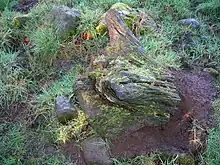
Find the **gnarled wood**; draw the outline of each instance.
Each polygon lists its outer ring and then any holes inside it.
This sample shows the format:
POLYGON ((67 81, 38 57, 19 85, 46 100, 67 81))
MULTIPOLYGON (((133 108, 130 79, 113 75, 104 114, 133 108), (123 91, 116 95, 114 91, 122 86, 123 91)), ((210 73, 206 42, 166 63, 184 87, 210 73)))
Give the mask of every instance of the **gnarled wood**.
MULTIPOLYGON (((94 91, 91 87, 89 91, 84 90, 80 90, 84 88, 78 88, 78 93, 82 107, 88 107, 84 109, 92 118, 92 124, 96 131, 104 136, 114 136, 114 133, 122 131, 126 127, 138 124, 142 126, 147 125, 154 125, 163 124, 169 121, 170 115, 173 113, 180 102, 180 98, 177 91, 176 87, 173 82, 174 77, 165 69, 159 69, 159 66, 152 60, 144 54, 144 50, 141 43, 132 32, 127 25, 118 12, 112 9, 106 13, 105 18, 108 27, 110 42, 105 55, 100 55, 95 57, 91 64, 92 70, 89 74, 89 79, 95 84, 93 85, 94 91), (95 114, 91 112, 93 108, 97 112, 95 114), (98 99, 97 95, 102 97, 98 99), (100 111, 96 110, 100 108, 100 111)), ((80 85, 84 84, 82 81, 80 85)))

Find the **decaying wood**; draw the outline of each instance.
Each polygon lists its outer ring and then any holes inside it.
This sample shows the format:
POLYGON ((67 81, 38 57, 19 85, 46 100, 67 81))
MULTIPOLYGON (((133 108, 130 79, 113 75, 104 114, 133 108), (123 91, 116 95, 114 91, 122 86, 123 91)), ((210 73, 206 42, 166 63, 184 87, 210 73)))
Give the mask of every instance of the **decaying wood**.
MULTIPOLYGON (((121 52, 122 51, 120 55, 126 55, 126 53, 131 53, 131 51, 137 53, 142 54, 144 53, 144 49, 140 42, 135 36, 132 32, 128 27, 125 22, 115 10, 111 9, 106 14, 105 20, 107 24, 109 36, 110 38, 110 46, 112 47, 119 48, 115 50, 121 52)), ((115 51, 114 53, 116 53, 115 51)))
MULTIPOLYGON (((168 70, 158 70, 157 65, 151 61, 149 57, 145 55, 143 46, 136 36, 134 35, 118 12, 112 9, 106 13, 105 20, 106 21, 109 33, 110 42, 105 54, 95 56, 91 64, 90 68, 92 68, 88 79, 92 80, 94 88, 94 91, 78 91, 81 99, 82 104, 88 104, 95 105, 96 109, 103 104, 109 103, 115 107, 122 108, 121 110, 126 109, 126 113, 131 110, 132 116, 129 120, 130 123, 134 119, 136 123, 140 120, 145 121, 142 123, 151 124, 164 124, 164 119, 165 117, 167 122, 176 109, 180 102, 180 98, 176 87, 173 82, 174 77, 170 73, 168 70), (93 98, 96 94, 102 98, 102 99, 93 98), (88 96, 92 93, 93 96, 88 96)), ((99 123, 101 110, 99 111, 97 121, 94 123, 99 123)), ((85 112, 91 112, 88 108, 91 106, 86 106, 87 108, 85 112)), ((121 119, 124 125, 128 120, 121 119)), ((99 128, 99 124, 93 127, 95 128, 99 128)), ((85 105, 81 106, 85 107, 85 105)), ((87 115, 91 115, 91 113, 87 115)))

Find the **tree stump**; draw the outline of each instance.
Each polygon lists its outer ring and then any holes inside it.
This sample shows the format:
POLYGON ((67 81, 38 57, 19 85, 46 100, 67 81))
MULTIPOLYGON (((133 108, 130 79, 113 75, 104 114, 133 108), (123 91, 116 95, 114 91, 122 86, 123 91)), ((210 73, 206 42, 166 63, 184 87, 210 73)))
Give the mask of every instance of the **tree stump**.
POLYGON ((109 44, 104 55, 97 55, 91 63, 91 67, 87 78, 78 79, 77 84, 77 93, 80 104, 85 113, 87 113, 90 118, 90 122, 92 126, 101 136, 108 137, 113 137, 120 133, 122 133, 129 129, 137 129, 143 126, 150 125, 158 125, 167 123, 179 104, 181 100, 175 85, 174 84, 174 76, 164 67, 159 66, 156 62, 144 53, 144 49, 142 44, 136 37, 120 15, 116 10, 111 9, 105 14, 105 19, 108 29, 110 40, 109 44))

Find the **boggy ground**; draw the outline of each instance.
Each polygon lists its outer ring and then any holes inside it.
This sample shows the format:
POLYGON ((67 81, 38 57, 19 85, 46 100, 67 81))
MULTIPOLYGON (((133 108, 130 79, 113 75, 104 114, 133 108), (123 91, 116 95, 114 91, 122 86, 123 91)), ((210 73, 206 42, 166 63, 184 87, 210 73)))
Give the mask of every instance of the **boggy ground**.
POLYGON ((208 129, 213 123, 211 118, 212 110, 212 103, 214 99, 216 92, 212 85, 212 78, 208 73, 202 72, 198 74, 187 71, 175 71, 174 73, 176 81, 176 84, 182 97, 182 101, 180 106, 177 112, 173 115, 171 119, 166 125, 158 126, 147 126, 137 130, 138 131, 129 131, 123 135, 117 138, 112 140, 113 147, 112 148, 112 153, 113 157, 134 157, 140 155, 144 155, 150 152, 155 151, 162 151, 173 154, 178 153, 191 153, 195 156, 200 152, 207 147, 207 143, 208 129))

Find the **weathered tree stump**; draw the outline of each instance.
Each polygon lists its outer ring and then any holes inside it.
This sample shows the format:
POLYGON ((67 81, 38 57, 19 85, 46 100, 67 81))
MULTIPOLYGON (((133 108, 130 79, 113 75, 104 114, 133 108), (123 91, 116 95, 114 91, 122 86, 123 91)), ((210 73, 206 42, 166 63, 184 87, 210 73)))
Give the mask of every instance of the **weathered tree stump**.
POLYGON ((144 49, 140 42, 128 27, 126 23, 117 11, 110 9, 105 16, 105 20, 107 24, 110 40, 110 42, 105 54, 96 56, 92 63, 88 77, 77 81, 77 91, 80 102, 83 109, 90 117, 92 127, 100 134, 105 137, 114 136, 128 129, 137 129, 142 126, 151 125, 165 124, 176 109, 181 100, 177 90, 173 82, 174 78, 170 72, 165 68, 160 66, 144 53, 144 49))

